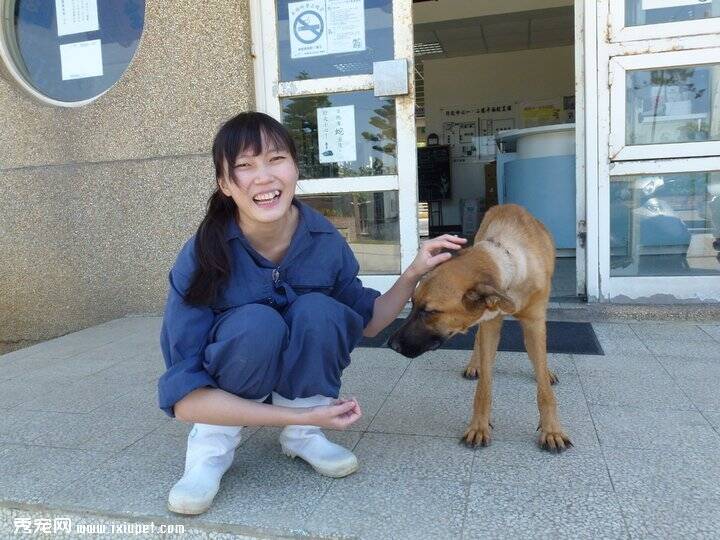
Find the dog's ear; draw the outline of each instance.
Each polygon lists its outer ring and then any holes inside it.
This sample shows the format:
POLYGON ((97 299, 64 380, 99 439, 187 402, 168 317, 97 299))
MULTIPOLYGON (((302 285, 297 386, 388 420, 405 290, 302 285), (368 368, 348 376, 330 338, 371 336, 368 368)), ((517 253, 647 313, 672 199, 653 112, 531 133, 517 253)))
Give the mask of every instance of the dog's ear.
POLYGON ((462 299, 463 306, 469 311, 476 311, 482 308, 486 308, 493 311, 499 309, 506 313, 513 313, 517 310, 514 301, 506 295, 496 289, 493 285, 486 283, 478 283, 472 288, 466 291, 462 299))

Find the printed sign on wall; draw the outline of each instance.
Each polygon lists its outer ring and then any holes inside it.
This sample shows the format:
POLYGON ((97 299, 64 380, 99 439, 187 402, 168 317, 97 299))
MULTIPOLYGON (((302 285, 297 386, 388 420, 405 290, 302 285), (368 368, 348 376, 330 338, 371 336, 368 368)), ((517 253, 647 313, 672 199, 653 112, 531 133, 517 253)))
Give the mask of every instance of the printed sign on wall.
POLYGON ((68 80, 102 76, 103 74, 103 67, 101 45, 101 40, 93 40, 88 41, 59 45, 61 65, 62 80, 68 80))
POLYGON ((347 106, 317 108, 319 151, 319 163, 330 163, 352 161, 356 161, 355 116, 354 105, 347 106))
POLYGON ((55 0, 58 37, 77 33, 97 31, 99 29, 97 0, 55 0))
POLYGON ((289 16, 289 29, 291 49, 291 59, 365 50, 365 16, 363 0, 307 0, 300 2, 295 2, 288 4, 289 16))

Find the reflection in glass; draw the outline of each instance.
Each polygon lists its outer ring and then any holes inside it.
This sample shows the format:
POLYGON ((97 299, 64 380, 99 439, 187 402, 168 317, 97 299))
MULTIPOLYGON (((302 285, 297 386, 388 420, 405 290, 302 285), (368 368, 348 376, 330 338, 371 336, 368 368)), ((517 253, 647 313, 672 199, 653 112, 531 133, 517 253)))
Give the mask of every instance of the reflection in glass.
POLYGON ((720 248, 720 172, 692 172, 660 175, 612 177, 610 191, 610 222, 611 276, 646 276, 711 275, 720 274, 719 252, 720 248))
POLYGON ((304 195, 298 194, 300 199, 320 212, 332 222, 348 242, 360 264, 360 272, 364 274, 400 274, 399 220, 398 191, 386 191, 384 192, 371 192, 316 195, 304 195))
POLYGON ((633 145, 663 143, 696 142, 720 139, 720 64, 704 66, 690 66, 662 69, 628 71, 626 78, 626 144, 633 145))
MULTIPOLYGON (((288 5, 296 4, 296 0, 277 0, 278 26, 278 50, 281 81, 292 81, 305 78, 323 78, 372 73, 372 62, 394 59, 392 0, 315 0, 312 7, 308 2, 306 17, 295 17, 292 31, 305 43, 310 42, 314 45, 320 44, 325 53, 319 55, 317 50, 312 53, 293 53, 291 46, 288 5), (333 37, 327 34, 333 32, 324 9, 350 5, 355 1, 364 2, 364 25, 365 29, 364 49, 350 52, 332 53, 333 37), (313 56, 303 56, 303 54, 318 54, 313 56), (311 12, 320 13, 319 17, 311 12)), ((341 43, 339 49, 346 50, 341 43)))
POLYGON ((655 24, 711 18, 720 16, 720 0, 681 0, 668 2, 667 0, 626 0, 626 26, 650 25, 655 24))
POLYGON ((391 98, 375 97, 372 91, 351 93, 285 98, 281 100, 282 114, 282 121, 291 134, 297 146, 300 169, 300 178, 305 179, 397 174, 396 145, 396 122, 395 101, 391 98), (354 106, 355 128, 355 161, 343 161, 328 163, 321 163, 318 133, 318 108, 349 106, 354 106))

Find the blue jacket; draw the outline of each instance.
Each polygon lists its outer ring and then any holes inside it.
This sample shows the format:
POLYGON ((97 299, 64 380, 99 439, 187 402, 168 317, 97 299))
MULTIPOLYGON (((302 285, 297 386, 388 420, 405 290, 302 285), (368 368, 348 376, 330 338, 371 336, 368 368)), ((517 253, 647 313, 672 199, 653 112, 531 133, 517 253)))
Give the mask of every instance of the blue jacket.
POLYGON ((330 221, 309 206, 296 199, 294 201, 300 212, 298 225, 285 257, 278 266, 254 250, 233 219, 227 224, 225 236, 231 256, 231 275, 227 286, 221 291, 213 305, 200 307, 188 305, 183 300, 197 266, 194 234, 183 246, 169 275, 169 287, 160 339, 162 352, 167 370, 158 381, 159 407, 174 418, 173 405, 191 391, 201 387, 217 388, 217 384, 203 366, 203 355, 215 318, 226 310, 252 303, 265 304, 282 311, 300 295, 309 292, 318 292, 328 295, 345 304, 362 316, 366 327, 372 317, 375 299, 380 295, 379 291, 364 287, 358 277, 359 265, 350 247, 330 221))

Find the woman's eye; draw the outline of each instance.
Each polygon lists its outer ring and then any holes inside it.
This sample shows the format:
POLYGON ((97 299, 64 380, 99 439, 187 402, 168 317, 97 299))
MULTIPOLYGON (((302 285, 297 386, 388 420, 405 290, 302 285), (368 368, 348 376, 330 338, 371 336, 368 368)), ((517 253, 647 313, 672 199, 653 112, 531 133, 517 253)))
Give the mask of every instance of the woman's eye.
POLYGON ((235 166, 235 168, 245 168, 249 166, 249 163, 237 163, 235 166))
POLYGON ((271 157, 271 162, 273 162, 285 159, 285 156, 280 155, 278 156, 274 156, 272 159, 271 157))

